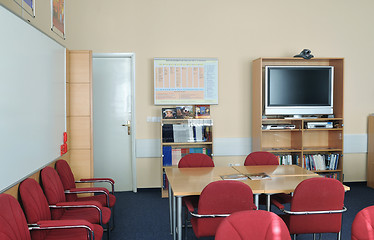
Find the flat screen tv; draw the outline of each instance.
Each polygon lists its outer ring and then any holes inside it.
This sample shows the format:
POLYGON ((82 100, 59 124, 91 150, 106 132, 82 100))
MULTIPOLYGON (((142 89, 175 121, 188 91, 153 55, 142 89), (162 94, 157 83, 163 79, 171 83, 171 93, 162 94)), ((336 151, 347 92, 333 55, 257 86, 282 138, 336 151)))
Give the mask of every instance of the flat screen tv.
POLYGON ((334 66, 265 66, 265 91, 264 95, 265 99, 265 107, 264 111, 265 115, 287 115, 297 117, 301 117, 304 115, 324 115, 333 114, 333 86, 334 66))

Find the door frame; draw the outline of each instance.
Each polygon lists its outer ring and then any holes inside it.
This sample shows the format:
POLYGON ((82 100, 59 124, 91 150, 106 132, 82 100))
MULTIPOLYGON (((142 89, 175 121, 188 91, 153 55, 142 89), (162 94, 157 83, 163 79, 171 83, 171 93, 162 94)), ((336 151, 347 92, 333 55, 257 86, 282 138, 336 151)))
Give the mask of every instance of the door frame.
POLYGON ((131 92, 131 99, 132 103, 131 106, 131 158, 132 184, 132 188, 133 192, 137 192, 137 186, 136 163, 136 154, 135 156, 136 150, 136 120, 135 122, 136 116, 135 91, 135 53, 93 53, 92 56, 94 58, 130 58, 131 60, 131 83, 132 87, 131 92))

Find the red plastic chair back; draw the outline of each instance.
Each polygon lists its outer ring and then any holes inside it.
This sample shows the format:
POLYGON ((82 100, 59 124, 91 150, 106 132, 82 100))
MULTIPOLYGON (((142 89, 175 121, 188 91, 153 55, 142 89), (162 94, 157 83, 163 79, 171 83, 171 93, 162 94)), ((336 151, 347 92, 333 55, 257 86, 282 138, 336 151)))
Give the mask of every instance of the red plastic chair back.
POLYGON ((253 152, 248 155, 245 160, 244 165, 244 166, 261 165, 279 165, 279 162, 277 156, 269 152, 261 151, 257 151, 259 152, 253 152))
MULTIPOLYGON (((26 179, 21 183, 19 187, 19 191, 22 202, 23 207, 28 223, 32 224, 42 220, 51 220, 51 214, 47 200, 42 190, 40 185, 33 179, 26 179)), ((41 240, 46 238, 47 231, 32 231, 31 234, 33 240, 41 240)))
POLYGON ((374 240, 374 206, 370 206, 363 209, 359 212, 357 214, 352 224, 351 235, 351 239, 354 240, 359 240, 363 239, 370 240, 374 240))
MULTIPOLYGON (((76 188, 75 179, 70 167, 68 163, 64 160, 61 159, 57 161, 55 167, 58 174, 60 178, 64 188, 64 190, 68 190, 71 189, 76 188)), ((78 197, 76 194, 67 194, 66 196, 66 200, 69 201, 76 201, 78 197)))
POLYGON ((208 155, 200 153, 190 153, 192 154, 188 154, 181 158, 178 164, 178 168, 182 168, 199 167, 213 167, 215 166, 213 160, 208 155))
POLYGON ((235 240, 253 239, 270 240, 291 240, 291 238, 287 227, 283 220, 277 215, 273 213, 262 210, 257 210, 255 211, 243 211, 234 213, 228 217, 222 220, 222 221, 218 228, 215 236, 215 240, 228 240, 226 239, 235 240))
POLYGON ((6 194, 0 194, 0 239, 5 240, 31 240, 31 239, 27 224, 26 219, 18 202, 15 198, 10 195, 6 194))
MULTIPOLYGON (((63 186, 59 176, 55 169, 54 168, 48 166, 41 170, 41 180, 45 195, 50 206, 58 203, 61 202, 65 202, 66 200, 63 186)), ((65 210, 61 209, 54 209, 50 212, 52 212, 52 219, 60 219, 63 214, 65 210)))
MULTIPOLYGON (((314 211, 337 210, 342 210, 344 205, 344 197, 345 193, 344 188, 341 182, 335 179, 325 178, 313 178, 302 181, 296 188, 291 203, 291 211, 314 211)), ((291 234, 312 233, 337 233, 341 231, 342 213, 335 214, 320 214, 298 215, 289 215, 289 230, 291 234)))
MULTIPOLYGON (((201 193, 198 205, 198 214, 206 215, 207 214, 230 214, 239 211, 257 209, 253 202, 253 192, 249 186, 239 181, 229 180, 222 180, 208 184, 201 193)), ((214 218, 192 218, 191 221, 196 237, 210 236, 214 236, 218 226, 224 218, 220 217, 214 218)))

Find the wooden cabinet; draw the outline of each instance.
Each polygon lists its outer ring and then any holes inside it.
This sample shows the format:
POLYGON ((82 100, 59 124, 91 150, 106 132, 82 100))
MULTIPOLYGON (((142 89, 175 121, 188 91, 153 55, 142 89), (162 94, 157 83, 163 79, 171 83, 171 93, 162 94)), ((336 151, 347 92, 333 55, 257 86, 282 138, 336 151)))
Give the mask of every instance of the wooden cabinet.
POLYGON ((203 153, 213 157, 213 120, 209 119, 161 119, 161 158, 160 165, 162 169, 162 196, 167 198, 168 190, 168 185, 164 169, 171 167, 177 167, 179 159, 188 153, 203 153))
POLYGON ((311 166, 315 168, 310 169, 316 172, 343 180, 343 136, 344 132, 343 111, 343 71, 344 59, 340 58, 315 58, 308 60, 297 58, 261 58, 253 61, 252 68, 252 151, 269 151, 281 157, 287 156, 292 163, 307 168, 311 166), (333 99, 334 107, 334 116, 329 118, 320 116, 313 118, 287 119, 282 116, 268 116, 264 115, 264 70, 265 66, 334 66, 334 83, 333 87, 334 91, 333 99), (329 122, 332 128, 309 128, 307 124, 316 123, 329 122), (269 125, 289 125, 293 127, 282 129, 268 129, 269 125), (319 163, 318 166, 313 166, 314 162, 310 161, 317 161, 320 155, 325 159, 323 169, 319 163))
POLYGON ((374 188, 374 116, 372 113, 368 118, 368 147, 367 166, 367 186, 373 188, 374 188))

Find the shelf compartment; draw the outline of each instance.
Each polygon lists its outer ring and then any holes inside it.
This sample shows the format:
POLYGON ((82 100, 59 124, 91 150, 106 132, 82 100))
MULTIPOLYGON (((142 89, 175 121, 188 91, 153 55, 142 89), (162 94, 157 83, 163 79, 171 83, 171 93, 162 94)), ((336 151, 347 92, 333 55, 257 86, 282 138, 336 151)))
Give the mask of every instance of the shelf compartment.
POLYGON ((319 148, 326 149, 343 149, 343 131, 331 131, 321 130, 319 131, 304 131, 303 134, 303 143, 304 149, 321 149, 319 148))
POLYGON ((302 149, 301 140, 302 138, 301 131, 291 131, 287 130, 289 131, 266 131, 262 132, 262 149, 289 149, 300 150, 302 149))

